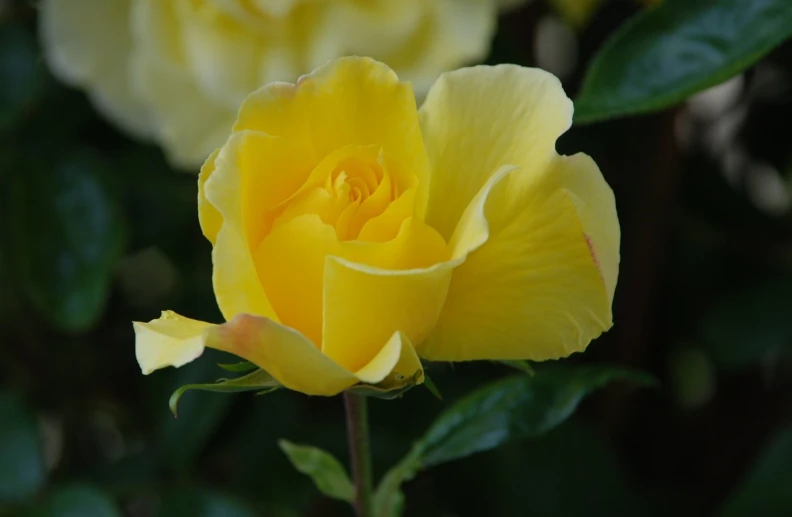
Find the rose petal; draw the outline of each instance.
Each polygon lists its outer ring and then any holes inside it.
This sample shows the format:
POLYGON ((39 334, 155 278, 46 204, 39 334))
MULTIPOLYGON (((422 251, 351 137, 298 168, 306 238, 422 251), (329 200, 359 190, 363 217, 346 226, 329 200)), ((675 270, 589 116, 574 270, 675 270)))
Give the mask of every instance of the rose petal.
POLYGON ((405 378, 422 377, 422 367, 409 341, 397 333, 381 346, 379 352, 355 373, 348 371, 323 354, 298 332, 266 318, 240 314, 227 324, 215 325, 185 318, 169 311, 164 311, 161 318, 147 323, 135 322, 137 359, 145 375, 165 366, 181 366, 200 356, 206 346, 234 354, 255 364, 266 371, 287 388, 311 395, 334 395, 360 382, 375 384, 395 375, 405 378))
MULTIPOLYGON (((392 296, 386 292, 377 272, 368 277, 375 268, 390 270, 382 274, 397 274, 394 270, 411 270, 427 267, 447 259, 449 255, 448 247, 434 230, 414 219, 404 222, 402 230, 394 240, 384 243, 370 243, 355 241, 340 242, 333 227, 322 222, 318 215, 301 215, 276 228, 262 242, 255 254, 255 261, 261 282, 281 322, 299 330, 326 353, 352 372, 370 360, 395 331, 402 330, 411 341, 417 336, 406 328, 393 325, 387 309, 374 317, 372 310, 379 303, 370 296, 385 300, 392 296), (331 279, 336 267, 331 257, 339 257, 347 267, 360 268, 360 275, 353 274, 349 284, 339 278, 338 290, 331 279), (354 359, 341 359, 353 353, 354 359), (355 313, 361 304, 363 312, 355 313), (370 325, 364 329, 358 325, 370 325)), ((400 281, 392 280, 386 283, 397 285, 390 303, 396 303, 401 293, 408 293, 412 285, 405 272, 400 281)), ((421 296, 413 292, 412 297, 421 296)))
MULTIPOLYGON (((376 145, 399 162, 405 170, 415 175, 420 185, 428 185, 428 167, 412 89, 408 83, 400 82, 394 72, 385 65, 368 58, 350 57, 335 60, 300 78, 297 84, 281 83, 269 84, 250 95, 242 105, 234 130, 250 129, 281 137, 302 148, 316 164, 331 152, 349 145, 376 145)), ((419 196, 418 211, 420 214, 425 203, 426 192, 419 196)))
MULTIPOLYGON (((488 229, 487 239, 454 271, 443 312, 431 337, 418 347, 419 355, 427 359, 453 361, 484 359, 523 359, 542 360, 562 357, 584 349, 590 341, 612 325, 611 302, 607 287, 590 251, 576 204, 565 183, 565 174, 556 167, 549 167, 515 198, 511 177, 523 172, 518 170, 502 176, 487 193, 484 208, 488 229)), ((615 224, 614 218, 605 224, 615 224)))
POLYGON ((212 278, 219 307, 227 320, 243 312, 278 319, 261 285, 252 256, 266 232, 266 215, 270 209, 299 186, 311 170, 300 151, 282 139, 250 131, 243 131, 233 135, 215 158, 215 169, 205 183, 203 188, 206 198, 224 219, 213 250, 214 273, 212 278))
POLYGON ((322 341, 322 351, 349 369, 357 369, 371 359, 382 342, 400 330, 412 343, 419 343, 429 334, 437 319, 444 301, 452 267, 447 261, 450 254, 445 243, 436 231, 415 219, 407 219, 395 240, 386 243, 367 245, 349 242, 348 247, 356 246, 359 251, 345 251, 340 257, 329 257, 325 263, 324 284, 324 307, 322 341))
POLYGON ((205 195, 205 184, 215 169, 215 162, 220 150, 216 149, 210 156, 201 168, 198 180, 198 213, 200 226, 205 237, 214 245, 219 231, 223 222, 222 216, 212 204, 207 199, 205 195))
POLYGON ((169 366, 179 367, 192 361, 201 355, 204 349, 205 331, 214 325, 186 318, 171 311, 163 311, 160 318, 146 323, 140 322, 133 322, 136 338, 136 357, 143 374, 147 375, 156 370, 169 366))
POLYGON ((576 207, 592 253, 605 283, 609 299, 613 301, 618 275, 620 256, 619 252, 620 230, 613 192, 604 180, 596 163, 587 155, 580 153, 569 157, 563 156, 557 164, 558 172, 563 175, 563 183, 576 207))
POLYGON ((70 84, 90 87, 89 95, 96 108, 136 138, 148 139, 156 132, 147 106, 136 95, 131 86, 130 75, 130 59, 133 49, 130 25, 130 8, 128 2, 100 0, 85 0, 76 3, 71 0, 43 0, 41 7, 40 35, 47 62, 52 71, 62 80, 70 84))
MULTIPOLYGON (((555 140, 571 126, 572 106, 557 78, 541 70, 509 65, 479 66, 443 74, 433 87, 420 111, 421 122, 432 173, 426 221, 448 240, 465 209, 490 176, 503 165, 510 164, 521 168, 521 183, 528 182, 548 165, 556 155, 555 140)), ((523 188, 515 183, 514 188, 523 188)))

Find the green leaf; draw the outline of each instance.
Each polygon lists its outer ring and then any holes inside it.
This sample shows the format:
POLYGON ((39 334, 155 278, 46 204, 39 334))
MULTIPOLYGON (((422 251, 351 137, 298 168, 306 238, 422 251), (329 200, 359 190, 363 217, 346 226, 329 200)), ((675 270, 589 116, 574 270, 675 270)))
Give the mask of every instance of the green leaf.
POLYGON ((122 513, 114 501, 101 491, 88 485, 72 485, 58 490, 43 504, 33 510, 32 517, 122 517, 122 513))
POLYGON ((261 396, 270 394, 278 390, 283 386, 280 385, 271 387, 255 392, 255 396, 261 396))
POLYGON ((48 157, 31 157, 27 169, 18 170, 10 182, 15 195, 11 197, 10 237, 13 262, 22 290, 33 306, 54 326, 66 332, 80 332, 91 328, 102 314, 109 289, 113 268, 123 249, 125 228, 114 193, 108 183, 110 174, 102 160, 92 153, 79 151, 51 163, 48 157))
POLYGON ((619 380, 631 381, 643 385, 652 385, 656 381, 647 374, 617 367, 597 366, 547 367, 537 371, 535 375, 511 377, 491 384, 477 390, 458 401, 440 415, 404 459, 386 473, 375 492, 375 503, 380 512, 377 517, 394 517, 400 515, 404 498, 399 486, 411 478, 421 469, 492 449, 512 441, 540 436, 564 422, 574 411, 586 395, 612 381, 619 380))
POLYGON ((702 334, 713 360, 719 368, 728 371, 737 371, 758 364, 764 359, 772 356, 792 353, 792 321, 789 317, 788 301, 792 295, 792 277, 775 277, 764 281, 752 281, 747 289, 725 296, 705 317, 702 329, 702 334))
POLYGON ((625 115, 656 111, 681 102, 697 92, 718 84, 743 71, 792 35, 792 3, 788 0, 665 0, 656 7, 647 9, 625 24, 611 36, 591 64, 575 104, 575 123, 586 123, 625 115))
POLYGON ((278 445, 288 457, 294 467, 300 472, 311 478, 318 489, 325 495, 331 498, 352 503, 354 499, 355 489, 345 469, 337 459, 327 452, 316 447, 294 444, 285 440, 279 440, 278 445))
POLYGON ((19 502, 31 497, 45 484, 45 475, 41 450, 39 446, 37 428, 33 415, 29 412, 22 402, 10 394, 0 392, 0 502, 19 502))
POLYGON ((792 515, 792 493, 790 489, 792 485, 792 425, 779 432, 761 454, 744 484, 726 504, 722 512, 722 517, 746 517, 760 515, 764 517, 784 517, 792 515))
POLYGON ((180 490, 167 494, 163 499, 161 508, 157 515, 163 517, 258 517, 256 513, 244 503, 230 496, 202 489, 193 488, 180 490))
POLYGON ((23 27, 7 24, 0 24, 0 75, 3 79, 0 83, 0 131, 10 129, 33 105, 42 91, 46 76, 38 53, 33 35, 23 27))
POLYGON ((420 442, 422 467, 427 467, 467 456, 474 453, 492 449, 510 441, 538 436, 549 431, 571 416, 583 398, 593 391, 614 380, 626 380, 645 385, 651 384, 654 380, 646 374, 614 367, 590 366, 546 368, 537 372, 534 377, 523 376, 507 378, 475 391, 454 404, 437 418, 420 442))
POLYGON ((172 394, 169 401, 169 406, 174 416, 178 416, 177 412, 178 404, 182 396, 189 390, 197 390, 227 393, 233 393, 251 391, 261 391, 269 393, 272 388, 278 389, 281 385, 270 374, 260 369, 241 377, 233 379, 221 379, 214 383, 200 384, 189 384, 181 387, 172 394))
POLYGON ((443 399, 442 395, 439 390, 435 384, 428 375, 424 371, 424 385, 435 398, 442 401, 443 399))
POLYGON ((248 361, 242 361, 242 362, 227 364, 222 363, 218 363, 218 365, 221 369, 232 372, 248 372, 259 368, 254 364, 248 361))
POLYGON ((402 515, 405 499, 401 486, 415 476, 421 468, 421 449, 420 444, 416 444, 402 460, 386 472, 376 489, 374 496, 375 517, 398 517, 402 515))
POLYGON ((504 360, 499 362, 512 368, 519 370, 531 376, 535 376, 535 371, 528 361, 522 360, 504 360))

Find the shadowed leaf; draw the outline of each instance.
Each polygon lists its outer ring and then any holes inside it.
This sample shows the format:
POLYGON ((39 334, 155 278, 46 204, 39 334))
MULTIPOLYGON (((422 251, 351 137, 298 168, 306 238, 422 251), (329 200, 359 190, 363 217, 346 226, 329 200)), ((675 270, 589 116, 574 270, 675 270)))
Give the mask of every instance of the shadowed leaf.
POLYGON ((281 439, 278 443, 281 449, 288 457, 294 467, 300 472, 311 478, 316 486, 322 493, 331 498, 352 503, 354 499, 355 489, 344 467, 337 459, 327 452, 315 447, 295 444, 281 439))
POLYGON ((169 402, 169 406, 174 416, 177 416, 177 410, 178 404, 182 396, 189 390, 197 390, 228 393, 233 393, 251 391, 256 391, 268 393, 281 386, 270 374, 260 369, 241 377, 233 379, 221 379, 214 383, 198 384, 191 384, 183 386, 176 390, 171 396, 169 402))
POLYGON ((746 69, 792 35, 792 3, 787 0, 720 0, 666 0, 636 16, 613 34, 593 60, 575 104, 575 123, 585 123, 633 114, 656 111, 678 103, 698 92, 722 82, 746 69))

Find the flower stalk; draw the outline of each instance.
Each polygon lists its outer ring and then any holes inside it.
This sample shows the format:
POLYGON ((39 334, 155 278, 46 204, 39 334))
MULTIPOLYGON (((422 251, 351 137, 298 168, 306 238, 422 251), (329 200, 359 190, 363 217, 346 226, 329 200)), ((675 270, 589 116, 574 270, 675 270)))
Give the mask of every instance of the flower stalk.
POLYGON ((348 439, 355 492, 355 499, 354 504, 357 517, 374 517, 372 488, 373 484, 367 406, 367 397, 346 392, 344 398, 346 413, 348 439))

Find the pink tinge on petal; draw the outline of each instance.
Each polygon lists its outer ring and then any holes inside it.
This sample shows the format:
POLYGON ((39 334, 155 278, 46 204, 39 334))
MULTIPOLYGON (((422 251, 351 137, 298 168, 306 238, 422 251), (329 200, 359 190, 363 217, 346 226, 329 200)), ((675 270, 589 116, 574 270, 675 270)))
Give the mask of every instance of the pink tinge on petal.
POLYGON ((261 351, 256 349, 261 337, 262 331, 266 329, 268 325, 274 323, 269 318, 253 316, 248 314, 238 314, 230 321, 218 327, 217 332, 218 341, 217 348, 234 354, 247 359, 261 351))
MULTIPOLYGON (((591 239, 588 235, 584 233, 584 236, 592 258, 600 274, 602 277, 602 273, 599 261, 596 254, 593 243, 591 239)), ((604 276, 603 279, 604 282, 604 276)))

